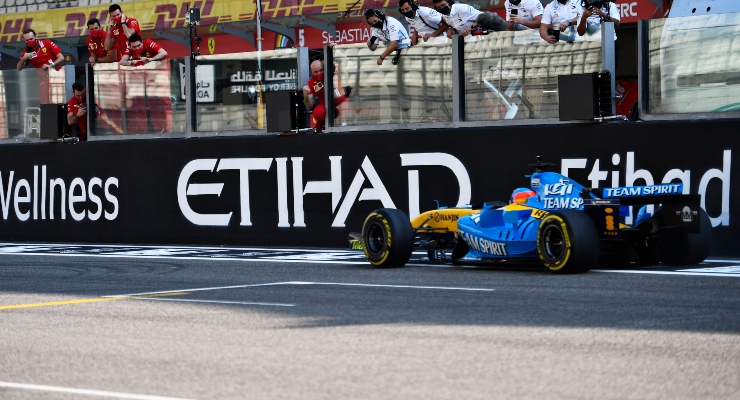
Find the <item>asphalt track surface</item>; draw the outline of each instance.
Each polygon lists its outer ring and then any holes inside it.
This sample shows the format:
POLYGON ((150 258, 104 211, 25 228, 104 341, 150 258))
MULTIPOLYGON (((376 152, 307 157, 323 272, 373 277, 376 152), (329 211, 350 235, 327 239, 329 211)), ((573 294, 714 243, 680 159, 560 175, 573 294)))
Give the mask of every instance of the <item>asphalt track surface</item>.
POLYGON ((351 399, 740 399, 740 260, 711 260, 695 267, 591 272, 561 277, 534 267, 460 267, 431 263, 418 254, 405 269, 373 270, 358 252, 335 250, 56 245, 0 244, 0 399, 351 399))

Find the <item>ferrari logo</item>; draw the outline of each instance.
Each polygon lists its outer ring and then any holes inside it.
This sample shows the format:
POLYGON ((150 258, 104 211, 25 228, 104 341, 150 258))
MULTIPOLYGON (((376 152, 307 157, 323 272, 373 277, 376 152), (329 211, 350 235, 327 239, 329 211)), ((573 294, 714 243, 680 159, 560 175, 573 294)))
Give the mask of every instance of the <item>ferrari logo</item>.
POLYGON ((210 54, 214 54, 215 48, 215 38, 212 37, 208 39, 208 47, 210 54))
POLYGON ((217 29, 217 25, 216 24, 212 24, 211 26, 210 24, 209 31, 210 33, 214 33, 217 29))

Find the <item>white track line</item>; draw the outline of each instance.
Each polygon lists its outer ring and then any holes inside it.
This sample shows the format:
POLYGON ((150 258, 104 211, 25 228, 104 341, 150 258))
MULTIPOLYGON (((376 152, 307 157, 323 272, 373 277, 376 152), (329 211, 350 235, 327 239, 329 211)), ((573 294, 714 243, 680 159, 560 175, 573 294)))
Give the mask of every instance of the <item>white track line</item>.
POLYGON ((178 299, 160 298, 135 298, 135 300, 142 300, 163 301, 184 302, 207 303, 225 304, 246 305, 274 306, 289 307, 294 307, 295 304, 270 303, 250 302, 241 302, 223 301, 201 300, 178 299))
POLYGON ((424 286, 402 285, 369 284, 338 283, 310 282, 289 282, 288 284, 317 285, 325 285, 346 286, 369 287, 396 288, 424 289, 439 290, 449 290, 472 291, 477 291, 492 292, 496 290, 492 289, 472 288, 450 287, 424 286))
POLYGON ((394 288, 413 289, 444 290, 476 291, 491 292, 495 289, 468 288, 454 287, 423 286, 405 285, 392 285, 370 284, 348 283, 314 282, 292 281, 290 282, 281 282, 258 284, 254 284, 212 287, 183 289, 163 291, 116 295, 100 296, 106 298, 130 297, 185 292, 191 292, 230 289, 267 286, 290 285, 326 285, 343 286, 366 287, 394 288))
POLYGON ((118 398, 140 400, 187 400, 189 399, 135 394, 126 393, 105 391, 52 386, 4 382, 0 382, 0 387, 19 389, 43 391, 51 392, 68 393, 77 395, 81 395, 118 398))
POLYGON ((158 294, 162 294, 182 292, 187 292, 206 291, 211 290, 232 289, 236 288, 257 287, 263 286, 282 285, 290 283, 291 282, 278 282, 274 283, 252 284, 242 285, 224 286, 214 287, 196 288, 177 290, 160 291, 154 292, 137 293, 133 294, 118 295, 100 296, 103 297, 109 298, 124 297, 141 296, 158 294))
POLYGON ((716 273, 683 272, 675 271, 652 271, 630 270, 591 270, 591 272, 612 273, 637 274, 644 274, 667 275, 696 276, 719 277, 731 277, 740 278, 740 274, 716 273))

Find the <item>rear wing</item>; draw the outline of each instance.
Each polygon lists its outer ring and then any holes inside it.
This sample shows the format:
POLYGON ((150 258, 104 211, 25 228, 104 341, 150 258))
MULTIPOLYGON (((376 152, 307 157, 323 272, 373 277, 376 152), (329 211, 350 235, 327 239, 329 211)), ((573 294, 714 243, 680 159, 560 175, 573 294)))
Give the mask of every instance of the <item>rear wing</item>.
POLYGON ((664 204, 684 201, 686 195, 683 194, 683 183, 671 183, 667 184, 662 184, 643 186, 613 187, 614 188, 598 188, 584 189, 584 192, 590 193, 597 198, 604 199, 618 199, 622 205, 664 204))

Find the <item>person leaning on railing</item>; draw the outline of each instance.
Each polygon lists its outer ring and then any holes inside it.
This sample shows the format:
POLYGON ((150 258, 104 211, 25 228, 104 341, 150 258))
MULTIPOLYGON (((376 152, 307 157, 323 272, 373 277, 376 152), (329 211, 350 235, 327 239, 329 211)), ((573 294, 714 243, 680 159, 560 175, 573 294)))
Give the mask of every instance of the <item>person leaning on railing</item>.
POLYGON ((59 71, 62 67, 64 57, 60 48, 50 40, 36 39, 36 32, 32 29, 27 29, 23 31, 22 36, 26 44, 26 49, 22 51, 17 67, 18 71, 21 71, 27 63, 31 63, 33 67, 37 69, 39 78, 39 99, 41 104, 48 104, 50 99, 50 90, 48 72, 52 69, 59 71))
POLYGON ((430 39, 434 42, 447 43, 447 38, 441 35, 446 32, 448 26, 444 22, 440 13, 428 7, 421 6, 414 0, 399 0, 398 7, 400 12, 405 18, 409 26, 413 28, 411 35, 411 40, 413 45, 418 45, 421 38, 425 43, 430 39))
POLYGON ((126 16, 122 11, 121 7, 117 4, 113 4, 109 7, 110 23, 108 29, 105 49, 115 53, 116 61, 120 61, 128 46, 128 39, 134 34, 141 35, 140 25, 136 19, 126 16))
POLYGON ((366 22, 371 26, 371 36, 367 44, 370 51, 375 51, 378 45, 377 40, 379 39, 386 43, 386 48, 379 57, 377 61, 377 65, 382 65, 385 58, 395 51, 397 53, 392 60, 393 65, 397 64, 401 55, 401 50, 409 47, 412 45, 409 32, 397 19, 385 15, 383 11, 378 9, 368 9, 365 13, 366 22))
POLYGON ((453 34, 458 33, 463 36, 467 36, 473 29, 477 29, 489 31, 502 31, 506 30, 506 21, 496 14, 489 12, 482 12, 467 4, 457 3, 453 0, 434 0, 434 6, 435 10, 442 14, 442 18, 449 27, 447 31, 447 37, 451 38, 453 34))
POLYGON ((539 29, 541 23, 543 12, 543 8, 540 0, 506 0, 505 2, 507 29, 511 31, 533 29, 539 29))

